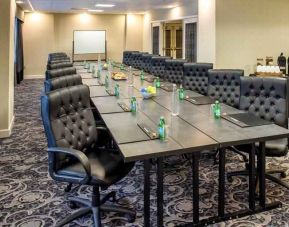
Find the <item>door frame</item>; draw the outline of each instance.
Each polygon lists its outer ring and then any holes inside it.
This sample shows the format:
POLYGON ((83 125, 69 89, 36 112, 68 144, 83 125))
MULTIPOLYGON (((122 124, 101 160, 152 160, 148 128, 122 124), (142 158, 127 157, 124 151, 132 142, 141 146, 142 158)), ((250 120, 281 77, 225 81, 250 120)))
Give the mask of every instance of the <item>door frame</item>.
MULTIPOLYGON (((160 31, 159 38, 159 53, 162 57, 163 56, 164 38, 163 36, 164 32, 164 23, 172 22, 178 20, 182 20, 183 28, 183 50, 182 57, 185 58, 185 24, 188 23, 197 23, 197 30, 198 32, 198 16, 197 15, 191 16, 180 17, 172 19, 162 20, 155 20, 151 22, 151 41, 152 39, 152 31, 153 27, 158 26, 160 27, 159 33, 160 31)), ((197 46, 197 57, 198 59, 199 48, 197 43, 197 46)), ((197 41, 197 42, 199 41, 198 34, 197 32, 197 41)))

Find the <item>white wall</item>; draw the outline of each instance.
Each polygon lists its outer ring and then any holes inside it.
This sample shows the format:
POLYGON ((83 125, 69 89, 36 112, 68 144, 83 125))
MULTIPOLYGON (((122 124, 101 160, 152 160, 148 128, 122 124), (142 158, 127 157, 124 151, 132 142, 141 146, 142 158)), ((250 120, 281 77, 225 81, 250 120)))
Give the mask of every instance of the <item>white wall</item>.
POLYGON ((206 62, 215 63, 216 61, 216 27, 215 18, 216 0, 199 0, 198 7, 198 43, 197 48, 198 52, 197 61, 200 62, 206 62))

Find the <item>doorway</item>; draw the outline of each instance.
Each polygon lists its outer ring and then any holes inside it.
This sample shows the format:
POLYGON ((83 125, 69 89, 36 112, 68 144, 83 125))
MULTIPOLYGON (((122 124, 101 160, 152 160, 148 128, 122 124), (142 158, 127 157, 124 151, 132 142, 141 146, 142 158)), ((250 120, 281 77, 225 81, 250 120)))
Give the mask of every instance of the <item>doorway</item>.
POLYGON ((166 56, 171 57, 175 59, 181 59, 183 56, 183 25, 182 21, 171 21, 173 22, 163 23, 163 33, 164 31, 163 38, 164 38, 163 43, 163 55, 166 56))

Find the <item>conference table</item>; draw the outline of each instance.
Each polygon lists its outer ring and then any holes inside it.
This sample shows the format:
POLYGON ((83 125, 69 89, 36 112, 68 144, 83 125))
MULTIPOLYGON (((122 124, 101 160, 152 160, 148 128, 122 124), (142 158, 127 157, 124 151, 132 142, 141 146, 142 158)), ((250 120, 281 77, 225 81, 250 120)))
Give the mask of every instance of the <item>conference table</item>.
MULTIPOLYGON (((163 158, 173 155, 180 156, 184 154, 192 156, 193 189, 192 193, 193 205, 193 220, 181 226, 201 226, 231 219, 241 217, 276 208, 282 206, 280 201, 270 203, 266 202, 265 168, 266 164, 265 153, 265 143, 269 140, 289 137, 289 130, 273 124, 242 128, 224 119, 215 119, 211 113, 211 105, 195 105, 185 100, 179 101, 178 105, 179 113, 176 117, 172 115, 171 92, 158 88, 155 97, 148 99, 143 99, 139 89, 143 87, 152 86, 151 82, 140 80, 139 70, 135 69, 133 83, 129 85, 127 81, 110 81, 112 91, 115 82, 120 86, 120 97, 109 94, 100 81, 91 74, 85 72, 79 65, 78 70, 83 79, 83 83, 90 87, 91 99, 121 152, 125 162, 144 161, 144 226, 150 227, 150 169, 152 164, 151 160, 156 160, 157 172, 157 226, 163 226, 163 158), (252 143, 252 148, 249 154, 249 165, 248 208, 235 212, 225 212, 226 199, 225 194, 225 165, 226 147, 252 143), (200 153, 205 150, 219 150, 218 211, 213 217, 200 219, 199 204, 199 165, 200 153), (164 141, 152 138, 148 135, 142 126, 156 132, 161 115, 165 118, 169 137, 164 141), (132 113, 121 107, 119 103, 129 106, 131 96, 137 97, 137 113, 132 113), (255 174, 259 176, 259 203, 256 205, 255 186, 255 174), (260 142, 257 158, 257 174, 255 166, 255 142, 260 142)), ((222 113, 230 114, 244 112, 221 102, 222 113)), ((199 97, 203 95, 186 89, 185 94, 190 97, 199 97)), ((103 71, 102 79, 107 72, 103 71)), ((113 71, 121 71, 118 67, 113 71)), ((153 76, 146 73, 147 77, 153 76)), ((167 81, 162 84, 169 84, 167 81)))

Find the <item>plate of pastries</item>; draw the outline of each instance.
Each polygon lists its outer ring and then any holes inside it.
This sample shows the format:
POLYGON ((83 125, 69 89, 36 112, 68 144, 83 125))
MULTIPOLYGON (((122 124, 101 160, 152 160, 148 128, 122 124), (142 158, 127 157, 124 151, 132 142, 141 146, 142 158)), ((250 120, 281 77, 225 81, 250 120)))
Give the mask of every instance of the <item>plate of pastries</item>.
POLYGON ((127 80, 127 78, 126 74, 125 74, 122 72, 113 72, 112 75, 112 79, 117 80, 127 80))

